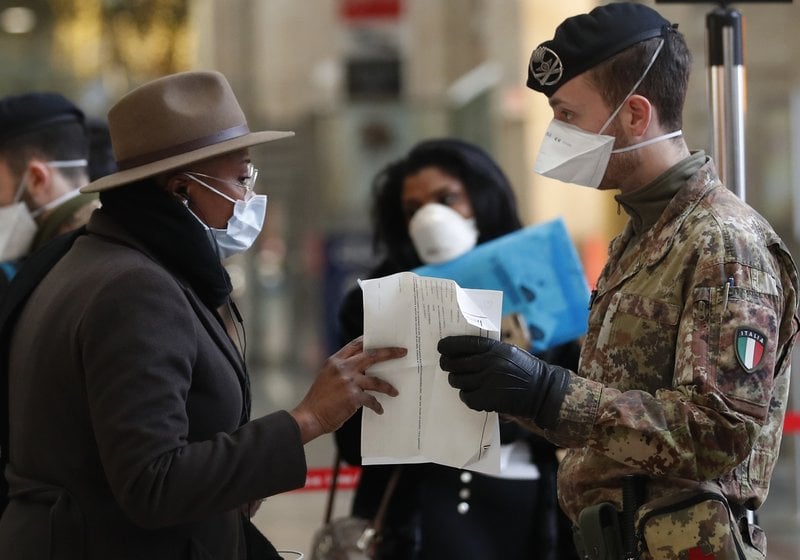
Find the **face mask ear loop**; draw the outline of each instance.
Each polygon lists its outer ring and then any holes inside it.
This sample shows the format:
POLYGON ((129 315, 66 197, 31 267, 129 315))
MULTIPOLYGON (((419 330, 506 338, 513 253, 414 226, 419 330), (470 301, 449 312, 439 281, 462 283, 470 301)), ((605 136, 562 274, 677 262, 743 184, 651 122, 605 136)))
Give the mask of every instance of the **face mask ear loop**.
POLYGON ((662 49, 665 43, 665 39, 661 38, 659 45, 650 60, 642 75, 634 85, 623 100, 607 120, 601 128, 598 134, 602 134, 603 132, 610 124, 620 111, 624 105, 624 104, 637 89, 647 75, 662 49))
POLYGON ((28 171, 25 171, 21 179, 14 198, 14 205, 21 201, 25 191, 27 190, 27 187, 25 179, 25 175, 28 171))
POLYGON ((193 174, 189 172, 184 172, 183 174, 215 193, 221 197, 235 204, 237 201, 221 192, 200 179, 193 174))
POLYGON ((62 204, 72 199, 77 197, 82 193, 77 189, 69 191, 38 208, 30 211, 31 217, 35 219, 47 211, 57 207, 62 204))
POLYGON ((614 150, 610 153, 614 154, 623 153, 642 148, 652 144, 676 137, 682 135, 682 129, 671 132, 661 136, 656 137, 640 143, 634 145, 628 146, 614 150))
MULTIPOLYGON (((84 159, 77 159, 73 160, 57 160, 46 162, 49 167, 58 168, 65 168, 84 167, 88 164, 88 160, 84 159)), ((25 172, 24 172, 15 196, 14 203, 20 203, 26 189, 25 176, 25 172)), ((43 207, 42 209, 38 209, 39 213, 47 209, 43 207)))
POLYGON ((72 160, 54 160, 47 162, 47 165, 54 168, 71 168, 84 167, 88 165, 88 159, 74 159, 72 160))

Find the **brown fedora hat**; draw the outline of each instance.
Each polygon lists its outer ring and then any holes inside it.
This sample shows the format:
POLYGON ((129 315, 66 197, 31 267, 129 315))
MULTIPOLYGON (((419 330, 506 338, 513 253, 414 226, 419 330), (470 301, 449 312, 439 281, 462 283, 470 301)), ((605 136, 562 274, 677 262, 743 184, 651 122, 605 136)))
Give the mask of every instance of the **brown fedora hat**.
POLYGON ((287 131, 250 131, 244 115, 228 82, 221 73, 213 71, 191 71, 166 76, 140 86, 121 98, 108 112, 108 125, 118 172, 100 178, 79 189, 84 193, 103 191, 239 149, 295 135, 287 131))

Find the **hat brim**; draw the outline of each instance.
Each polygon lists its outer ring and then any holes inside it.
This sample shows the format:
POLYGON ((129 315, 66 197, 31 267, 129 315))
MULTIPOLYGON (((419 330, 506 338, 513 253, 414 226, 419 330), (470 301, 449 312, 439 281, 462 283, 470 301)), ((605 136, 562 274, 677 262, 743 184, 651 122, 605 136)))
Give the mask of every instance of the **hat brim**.
POLYGON ((80 188, 80 192, 85 193, 101 192, 165 172, 183 167, 189 164, 221 155, 244 148, 272 141, 294 136, 294 131, 262 131, 249 133, 242 136, 146 164, 117 172, 100 178, 80 188))

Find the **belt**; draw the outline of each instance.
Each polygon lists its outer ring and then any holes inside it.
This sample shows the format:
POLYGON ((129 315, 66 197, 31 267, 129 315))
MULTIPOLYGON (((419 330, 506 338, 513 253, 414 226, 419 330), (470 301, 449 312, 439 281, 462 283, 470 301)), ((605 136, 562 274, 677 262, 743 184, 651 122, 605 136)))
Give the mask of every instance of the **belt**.
POLYGON ((47 483, 26 478, 15 473, 9 464, 4 472, 9 484, 9 501, 26 500, 37 503, 50 505, 49 524, 49 560, 72 560, 85 558, 85 522, 82 512, 73 497, 65 488, 47 483))
MULTIPOLYGON (((606 504, 607 506, 596 519, 602 520, 600 524, 590 524, 584 531, 578 523, 572 527, 574 543, 581 559, 591 560, 597 558, 629 558, 629 554, 634 551, 625 551, 624 534, 624 528, 625 518, 622 512, 615 510, 611 504, 606 504)), ((747 540, 747 525, 750 521, 748 517, 751 511, 742 504, 729 502, 729 506, 737 528, 741 535, 747 540)))

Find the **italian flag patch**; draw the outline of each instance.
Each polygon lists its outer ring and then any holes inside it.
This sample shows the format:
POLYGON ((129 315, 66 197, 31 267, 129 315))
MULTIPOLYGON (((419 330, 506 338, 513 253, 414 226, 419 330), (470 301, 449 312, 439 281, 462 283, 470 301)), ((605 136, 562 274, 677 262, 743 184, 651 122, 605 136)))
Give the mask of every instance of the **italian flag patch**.
POLYGON ((736 332, 735 347, 737 359, 743 368, 748 372, 752 372, 758 367, 762 360, 766 344, 766 337, 757 331, 747 328, 738 328, 736 332))

